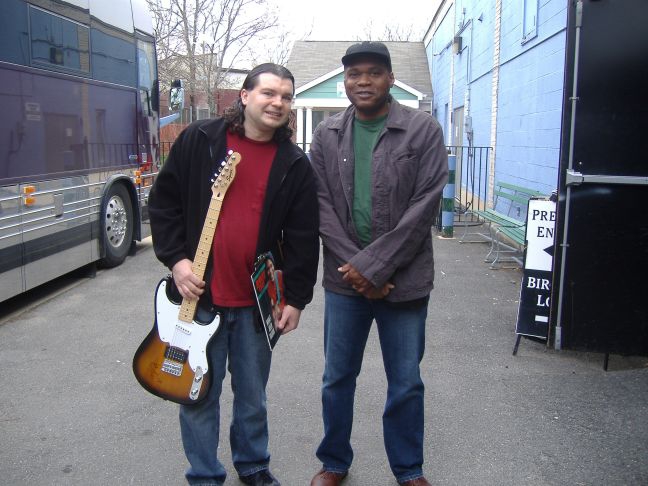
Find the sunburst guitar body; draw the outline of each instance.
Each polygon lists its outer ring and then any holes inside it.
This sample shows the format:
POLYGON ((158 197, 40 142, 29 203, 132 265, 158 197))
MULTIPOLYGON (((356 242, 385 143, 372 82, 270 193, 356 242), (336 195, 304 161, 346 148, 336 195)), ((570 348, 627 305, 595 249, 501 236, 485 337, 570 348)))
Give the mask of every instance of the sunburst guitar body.
MULTIPOLYGON (((133 359, 133 371, 138 381, 144 389, 157 396, 181 404, 188 405, 198 403, 207 396, 211 383, 207 347, 220 328, 220 315, 213 311, 204 309, 198 305, 198 301, 182 299, 174 288, 171 275, 160 281, 155 294, 155 322, 153 328, 138 348, 133 359)), ((202 280, 206 267, 224 196, 236 173, 235 168, 241 158, 240 154, 230 151, 227 159, 223 162, 212 187, 212 196, 196 253, 192 266, 193 273, 202 280)))

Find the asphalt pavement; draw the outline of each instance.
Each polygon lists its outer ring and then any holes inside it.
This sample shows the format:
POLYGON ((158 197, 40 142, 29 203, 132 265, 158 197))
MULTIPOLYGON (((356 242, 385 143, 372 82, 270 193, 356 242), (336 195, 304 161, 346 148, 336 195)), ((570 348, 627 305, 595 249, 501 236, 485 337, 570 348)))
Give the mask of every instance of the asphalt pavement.
MULTIPOLYGON (((462 245, 455 240, 435 238, 436 284, 429 306, 426 351, 421 370, 426 384, 425 475, 435 485, 648 485, 648 358, 611 356, 608 371, 603 371, 603 355, 546 348, 544 343, 523 339, 516 357, 512 356, 521 272, 517 270, 492 270, 482 261, 487 249, 484 244, 462 245)), ((177 406, 149 394, 138 385, 131 370, 132 355, 153 324, 153 291, 166 270, 155 259, 149 239, 121 267, 98 271, 95 277, 70 276, 32 295, 0 304, 0 485, 181 485, 186 464, 179 438, 177 406)), ((271 467, 284 486, 307 485, 320 466, 314 454, 322 433, 319 392, 323 367, 322 336, 323 292, 318 282, 313 303, 303 312, 299 329, 278 341, 268 391, 271 467)), ((358 385, 352 442, 356 456, 346 486, 395 486, 384 452, 381 421, 386 385, 375 329, 370 336, 358 385)), ((228 431, 232 396, 228 385, 223 386, 220 457, 228 469, 227 485, 239 485, 229 453, 228 431)))

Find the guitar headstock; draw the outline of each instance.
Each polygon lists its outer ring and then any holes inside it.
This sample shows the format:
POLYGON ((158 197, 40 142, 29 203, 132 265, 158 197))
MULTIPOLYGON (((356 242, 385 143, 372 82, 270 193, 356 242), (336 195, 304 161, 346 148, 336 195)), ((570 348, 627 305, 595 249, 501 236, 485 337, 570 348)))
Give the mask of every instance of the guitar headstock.
POLYGON ((226 159, 226 160, 221 163, 221 167, 219 173, 215 174, 212 187, 213 198, 222 201, 229 186, 233 180, 236 174, 236 166, 240 161, 242 157, 238 152, 234 152, 230 150, 226 159))

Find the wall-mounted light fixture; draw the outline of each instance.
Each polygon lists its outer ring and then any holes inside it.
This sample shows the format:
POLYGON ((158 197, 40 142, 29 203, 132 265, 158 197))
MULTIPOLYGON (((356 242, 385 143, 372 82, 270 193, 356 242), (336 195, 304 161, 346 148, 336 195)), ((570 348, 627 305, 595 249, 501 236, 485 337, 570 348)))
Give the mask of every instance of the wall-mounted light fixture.
POLYGON ((461 52, 462 46, 462 37, 460 36, 454 36, 453 40, 452 45, 453 54, 457 54, 461 52))

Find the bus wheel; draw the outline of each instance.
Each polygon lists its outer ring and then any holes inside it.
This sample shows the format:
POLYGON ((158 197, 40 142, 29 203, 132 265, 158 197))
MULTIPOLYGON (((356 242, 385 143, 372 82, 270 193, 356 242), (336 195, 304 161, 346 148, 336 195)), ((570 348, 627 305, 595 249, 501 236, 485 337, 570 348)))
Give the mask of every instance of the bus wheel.
POLYGON ((133 236, 133 211, 131 201, 128 193, 125 187, 119 184, 114 184, 109 190, 103 212, 102 228, 104 241, 105 255, 99 263, 103 267, 110 268, 121 264, 125 259, 130 249, 133 236))

